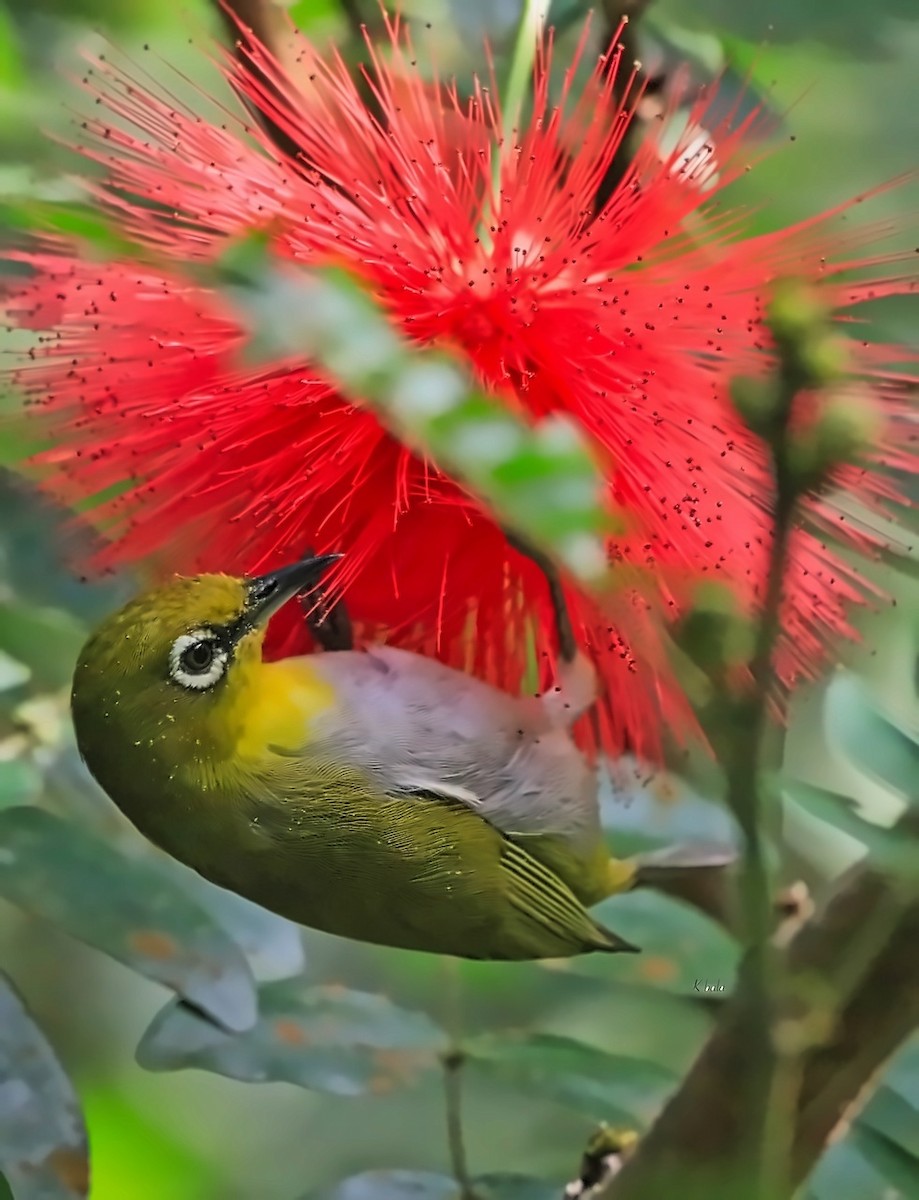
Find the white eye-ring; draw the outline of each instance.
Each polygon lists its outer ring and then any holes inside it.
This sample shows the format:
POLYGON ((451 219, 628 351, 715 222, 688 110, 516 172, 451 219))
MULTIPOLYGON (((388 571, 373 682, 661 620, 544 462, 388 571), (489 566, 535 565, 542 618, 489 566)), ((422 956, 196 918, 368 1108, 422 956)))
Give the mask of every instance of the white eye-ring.
POLYGON ((219 643, 217 635, 210 629, 197 629, 178 637, 171 648, 169 656, 169 672, 172 680, 189 689, 200 691, 210 689, 221 679, 226 670, 228 658, 227 651, 219 643))

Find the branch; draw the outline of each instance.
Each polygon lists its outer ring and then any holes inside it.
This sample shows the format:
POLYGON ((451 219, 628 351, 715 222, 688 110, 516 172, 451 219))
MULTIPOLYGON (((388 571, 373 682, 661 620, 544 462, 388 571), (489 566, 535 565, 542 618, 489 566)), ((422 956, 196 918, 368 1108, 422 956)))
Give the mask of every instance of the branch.
MULTIPOLYGON (((811 1171, 837 1127, 849 1116, 878 1070, 919 1024, 919 900, 905 902, 897 885, 867 867, 857 867, 846 877, 821 914, 806 924, 788 946, 786 972, 792 984, 784 999, 784 1019, 800 1024, 832 1020, 830 1032, 801 1054, 788 1196, 811 1171), (848 978, 855 942, 875 943, 872 960, 854 987, 848 978), (890 916, 890 930, 884 938, 875 937, 880 912, 890 916)), ((725 1004, 720 1022, 675 1096, 599 1200, 658 1200, 679 1184, 680 1195, 689 1200, 733 1200, 749 1191, 749 1164, 745 1147, 752 1118, 748 1102, 755 1092, 749 1076, 760 1066, 749 1058, 749 1023, 761 1004, 755 978, 743 972, 735 995, 725 1004)), ((782 1052, 773 1045, 773 1069, 781 1067, 782 1052)))
MULTIPOLYGON (((844 350, 816 293, 792 279, 776 282, 766 317, 778 359, 773 379, 734 380, 731 392, 736 409, 769 451, 775 486, 773 539, 765 595, 748 668, 749 684, 722 711, 729 735, 722 758, 728 783, 727 800, 743 830, 745 843, 741 895, 747 951, 735 992, 690 1073, 622 1171, 601 1194, 611 1200, 655 1200, 677 1188, 691 1200, 731 1200, 741 1195, 762 1200, 789 1200, 837 1129, 860 1100, 879 1067, 919 1023, 919 961, 914 950, 919 931, 917 874, 883 873, 866 862, 844 877, 822 912, 792 933, 774 931, 768 866, 764 848, 768 769, 765 735, 788 546, 799 499, 865 446, 855 423, 844 439, 835 439, 833 414, 840 402, 833 389, 845 370, 844 350), (814 419, 805 429, 795 420, 800 396, 809 396, 814 419)), ((909 810, 894 832, 895 838, 919 836, 919 810, 909 810)))

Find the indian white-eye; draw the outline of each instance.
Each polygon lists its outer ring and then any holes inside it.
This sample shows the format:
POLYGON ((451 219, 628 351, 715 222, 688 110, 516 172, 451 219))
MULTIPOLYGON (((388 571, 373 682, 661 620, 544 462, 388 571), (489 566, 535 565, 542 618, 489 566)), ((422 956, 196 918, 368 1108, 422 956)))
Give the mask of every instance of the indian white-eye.
POLYGON ((636 864, 611 858, 600 833, 596 774, 569 734, 572 723, 593 701, 593 675, 582 658, 569 663, 556 689, 541 697, 515 697, 428 658, 387 646, 263 662, 262 647, 267 620, 288 598, 317 584, 335 555, 312 558, 251 580, 215 574, 177 579, 142 595, 108 618, 89 639, 78 658, 71 704, 79 749, 94 777, 147 838, 215 883, 308 926, 364 941, 481 959, 526 959, 637 949, 593 920, 586 907, 634 883, 636 864))

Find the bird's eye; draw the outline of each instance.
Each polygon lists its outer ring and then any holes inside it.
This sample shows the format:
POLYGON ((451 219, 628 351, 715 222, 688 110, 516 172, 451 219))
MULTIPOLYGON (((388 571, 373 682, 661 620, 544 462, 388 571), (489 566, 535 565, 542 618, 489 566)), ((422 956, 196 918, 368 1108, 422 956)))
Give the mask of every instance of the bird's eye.
POLYGON ((204 629, 192 631, 177 638, 171 649, 169 659, 169 671, 171 679, 185 688, 201 691, 211 688, 221 679, 227 667, 227 653, 214 630, 204 629))
POLYGON ((215 652, 214 643, 206 641, 200 641, 192 644, 182 653, 180 661, 183 668, 193 674, 203 674, 209 669, 214 660, 215 652))

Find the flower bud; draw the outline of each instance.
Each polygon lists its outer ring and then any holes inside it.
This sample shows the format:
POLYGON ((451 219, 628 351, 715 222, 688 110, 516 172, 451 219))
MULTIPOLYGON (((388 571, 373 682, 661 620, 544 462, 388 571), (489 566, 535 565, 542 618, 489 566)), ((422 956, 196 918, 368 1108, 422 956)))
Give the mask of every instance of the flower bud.
POLYGON ((849 368, 849 357, 845 341, 833 333, 830 324, 830 312, 814 286, 795 279, 778 281, 775 286, 767 318, 788 385, 794 391, 823 388, 844 378, 849 368))
POLYGON ((793 345, 809 337, 824 326, 828 317, 828 310, 814 286, 796 278, 785 278, 775 283, 767 313, 767 322, 774 339, 780 345, 793 345))
POLYGON ((801 377, 803 387, 820 388, 836 383, 845 377, 849 368, 849 357, 847 345, 844 339, 825 331, 816 332, 800 342, 794 356, 794 365, 801 377))
POLYGON ((866 389, 850 390, 826 394, 816 419, 805 429, 794 435, 789 448, 789 465, 799 487, 804 491, 813 488, 841 465, 856 460, 880 439, 882 423, 871 393, 866 389))
POLYGON ((883 425, 875 400, 868 389, 851 389, 831 394, 826 398, 816 429, 821 451, 828 469, 857 459, 879 441, 883 425))

